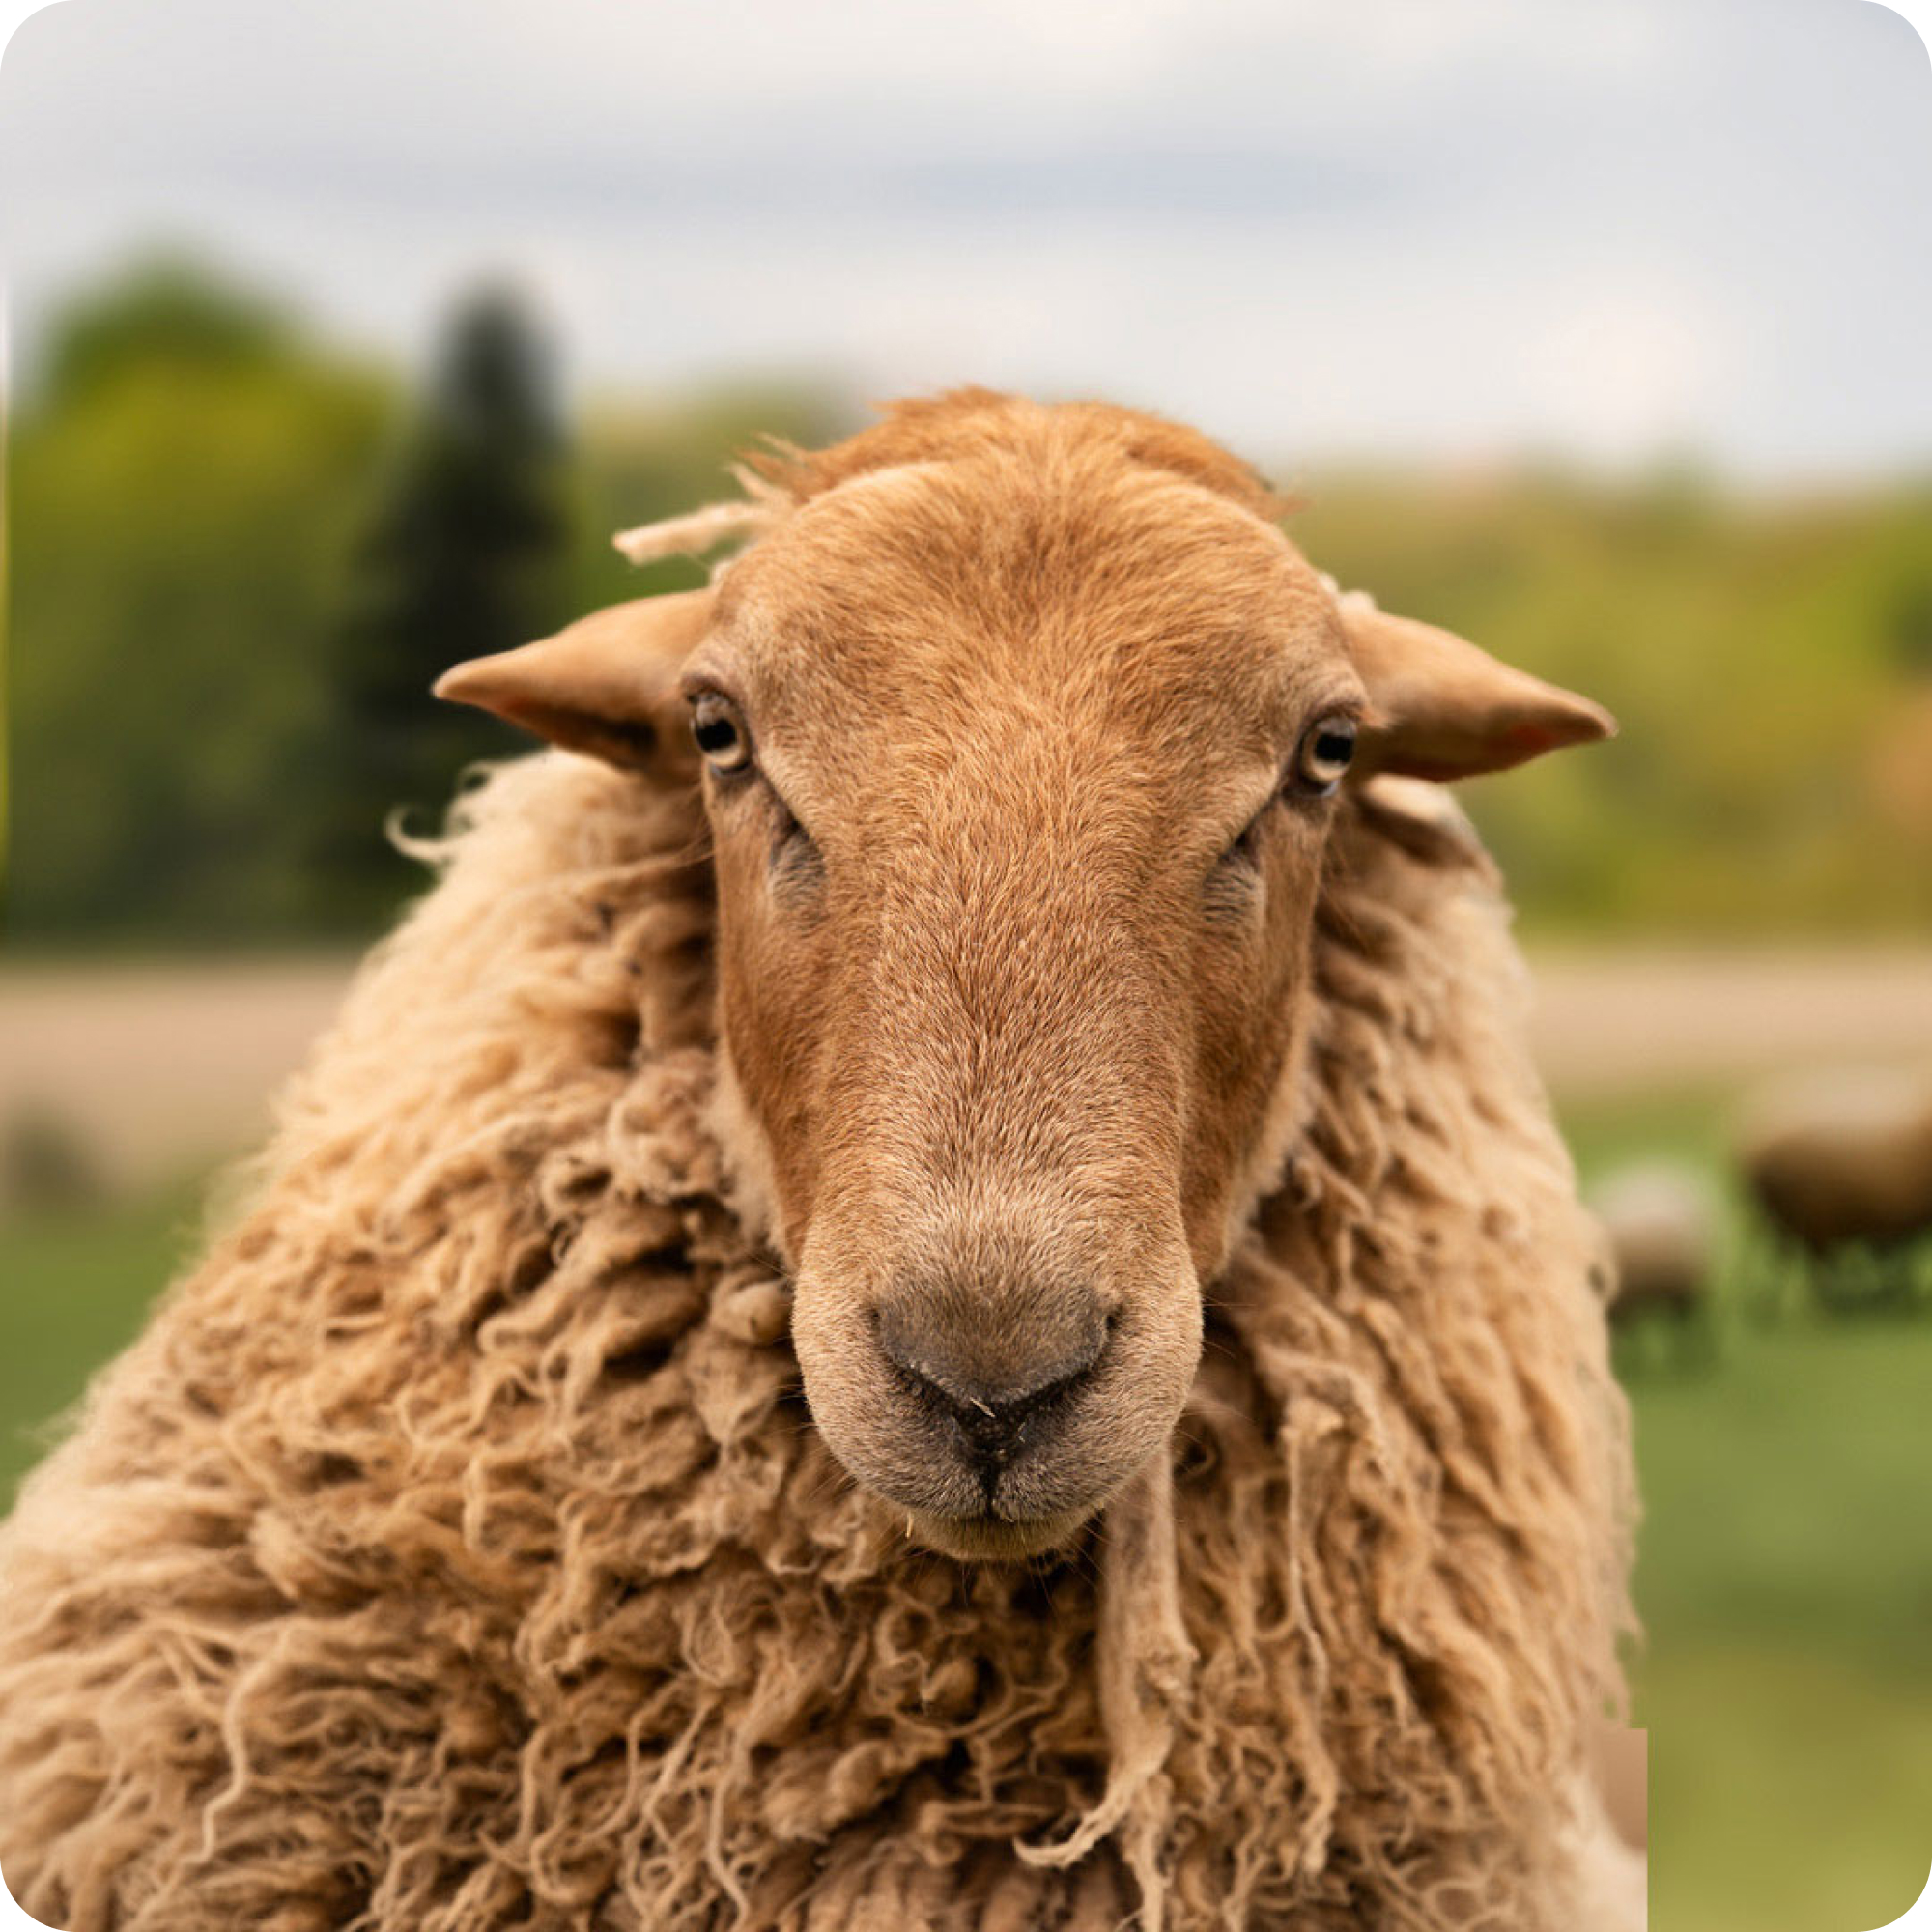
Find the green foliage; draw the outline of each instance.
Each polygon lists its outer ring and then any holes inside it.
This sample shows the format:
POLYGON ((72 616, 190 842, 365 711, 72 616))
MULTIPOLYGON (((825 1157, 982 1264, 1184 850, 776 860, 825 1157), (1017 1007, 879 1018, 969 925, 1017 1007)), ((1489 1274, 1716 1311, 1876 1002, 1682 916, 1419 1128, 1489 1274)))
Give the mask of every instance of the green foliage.
MULTIPOLYGON (((43 942, 271 940, 372 932, 421 875, 388 850, 381 828, 398 807, 430 827, 465 764, 523 744, 492 721, 435 704, 427 686, 448 663, 521 642, 583 611, 701 580, 688 559, 635 571, 610 548, 611 532, 728 495, 727 462, 768 433, 811 444, 853 426, 834 400, 785 386, 703 393, 676 409, 593 399, 567 444, 544 356, 510 301, 485 295, 455 320, 429 388, 409 408, 392 378, 315 344, 258 301, 168 266, 86 298, 54 332, 43 380, 13 435, 12 933, 43 942)), ((1467 788, 1530 928, 1693 934, 1923 930, 1932 900, 1932 485, 1813 501, 1745 499, 1681 471, 1615 488, 1553 474, 1339 474, 1313 479, 1290 533, 1338 578, 1608 703, 1624 724, 1618 741, 1467 788)))
POLYGON ((136 267, 102 298, 82 302, 71 312, 49 347, 42 387, 44 399, 56 406, 71 405, 135 370, 171 369, 184 376, 210 371, 224 372, 286 362, 295 346, 289 321, 267 303, 209 281, 191 262, 162 256, 136 267))
POLYGON ((13 573, 8 706, 13 808, 6 885, 8 936, 32 944, 212 944, 371 936, 422 879, 384 836, 398 810, 417 831, 433 827, 466 764, 525 750, 526 739, 481 715, 436 703, 428 686, 452 662, 519 644, 604 603, 701 581, 697 565, 677 560, 637 573, 609 545, 614 528, 680 511, 731 489, 724 465, 766 431, 815 440, 835 427, 827 408, 778 389, 712 394, 675 412, 593 411, 585 455, 572 459, 544 351, 506 295, 484 291, 454 317, 427 391, 409 408, 393 377, 319 346, 263 303, 181 265, 162 265, 84 296, 52 331, 41 382, 14 425, 10 450, 13 573))
POLYGON ((290 773, 321 754, 315 728, 325 707, 327 621, 392 398, 385 379, 241 316, 229 329, 214 325, 210 295, 193 355, 175 301, 152 355, 142 348, 156 306, 151 285, 141 280, 81 308, 49 357, 57 379, 19 417, 10 443, 11 576, 9 718, 13 804, 7 907, 12 933, 63 937, 173 934, 205 942, 283 932, 302 919, 298 832, 283 809, 290 773))
POLYGON ((1619 490, 1550 477, 1484 481, 1344 477, 1320 485, 1290 531, 1323 567, 1394 608, 1453 627, 1495 654, 1608 703, 1623 726, 1616 742, 1471 785, 1466 793, 1531 927, 1687 933, 1919 930, 1932 916, 1932 815, 1881 783, 1881 774, 1914 755, 1897 736, 1907 710, 1932 684, 1919 663, 1932 598, 1932 489, 1817 502, 1742 500, 1680 476, 1619 490))

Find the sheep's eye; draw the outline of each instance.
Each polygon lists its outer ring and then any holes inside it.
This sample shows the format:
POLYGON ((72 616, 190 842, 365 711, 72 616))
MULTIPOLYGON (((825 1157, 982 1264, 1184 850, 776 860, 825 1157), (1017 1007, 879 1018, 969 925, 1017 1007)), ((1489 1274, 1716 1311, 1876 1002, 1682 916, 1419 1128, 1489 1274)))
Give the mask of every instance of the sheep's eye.
POLYGON ((692 723, 695 741, 715 771, 725 773, 742 770, 751 760, 751 741, 742 714, 730 699, 716 692, 699 693, 692 701, 692 723))
POLYGON ((1293 778, 1300 789, 1321 797, 1332 793, 1339 785, 1354 755, 1358 728, 1352 720, 1339 715, 1320 718, 1304 733, 1295 754, 1293 778))

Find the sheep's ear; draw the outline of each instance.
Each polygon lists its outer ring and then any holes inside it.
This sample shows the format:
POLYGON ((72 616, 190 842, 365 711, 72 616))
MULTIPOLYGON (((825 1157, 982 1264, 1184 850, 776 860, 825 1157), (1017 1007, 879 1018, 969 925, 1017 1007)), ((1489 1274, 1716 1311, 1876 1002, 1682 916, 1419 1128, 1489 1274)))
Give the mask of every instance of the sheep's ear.
POLYGON ((1442 781, 1506 769, 1550 751, 1613 736, 1616 726, 1610 714, 1589 700, 1509 667, 1447 631, 1376 610, 1365 597, 1344 596, 1339 605, 1355 665, 1368 689, 1375 718, 1363 736, 1354 770, 1359 777, 1384 771, 1442 781))
POLYGON ((713 591, 706 589, 632 601, 595 612, 548 639, 509 651, 461 664, 444 673, 433 688, 437 697, 481 707, 554 743, 628 769, 696 767, 677 679, 711 619, 713 591))

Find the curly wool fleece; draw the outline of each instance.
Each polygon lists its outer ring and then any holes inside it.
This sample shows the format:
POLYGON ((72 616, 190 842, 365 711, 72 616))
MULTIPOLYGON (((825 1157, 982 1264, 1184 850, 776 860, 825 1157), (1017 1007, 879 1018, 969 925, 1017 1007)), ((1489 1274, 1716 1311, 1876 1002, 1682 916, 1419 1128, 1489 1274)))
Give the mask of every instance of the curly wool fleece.
POLYGON ((1625 1432, 1586 1276, 1591 1236, 1519 1035, 1522 985, 1491 872, 1468 838, 1373 785, 1339 824, 1319 921, 1310 1115, 1292 1167, 1212 1296, 1208 1355, 1172 1457, 1061 1560, 975 1570, 922 1552, 829 1459, 800 1399, 783 1284, 735 1222, 708 1129, 711 896, 695 800, 552 753, 501 768, 461 809, 440 884, 374 957, 292 1093, 244 1208, 90 1395, 73 1435, 29 1482, 0 1547, 0 1863, 28 1911, 75 1932, 423 1932, 914 1928, 1480 1927, 1572 1932, 1581 1916, 1557 1847, 1585 1723, 1618 1695, 1613 1638, 1623 1614, 1625 1432))

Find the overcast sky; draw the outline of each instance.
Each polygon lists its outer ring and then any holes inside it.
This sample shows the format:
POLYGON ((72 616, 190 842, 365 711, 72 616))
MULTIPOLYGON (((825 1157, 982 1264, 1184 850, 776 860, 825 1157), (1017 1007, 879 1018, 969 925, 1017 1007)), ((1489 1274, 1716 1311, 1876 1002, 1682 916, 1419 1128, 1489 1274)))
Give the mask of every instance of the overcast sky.
POLYGON ((1012 0, 955 6, 875 0, 60 0, 18 32, 0 71, 5 259, 16 358, 65 291, 150 243, 188 244, 297 301, 334 332, 418 355, 452 294, 483 273, 513 270, 532 285, 565 348, 575 384, 664 390, 746 374, 821 375, 869 396, 979 381, 1052 394, 1108 394, 1192 419, 1282 470, 1345 456, 1473 460, 1530 451, 1618 467, 1691 451, 1742 474, 1776 480, 1932 465, 1932 65, 1909 26, 1872 0, 1012 0))

